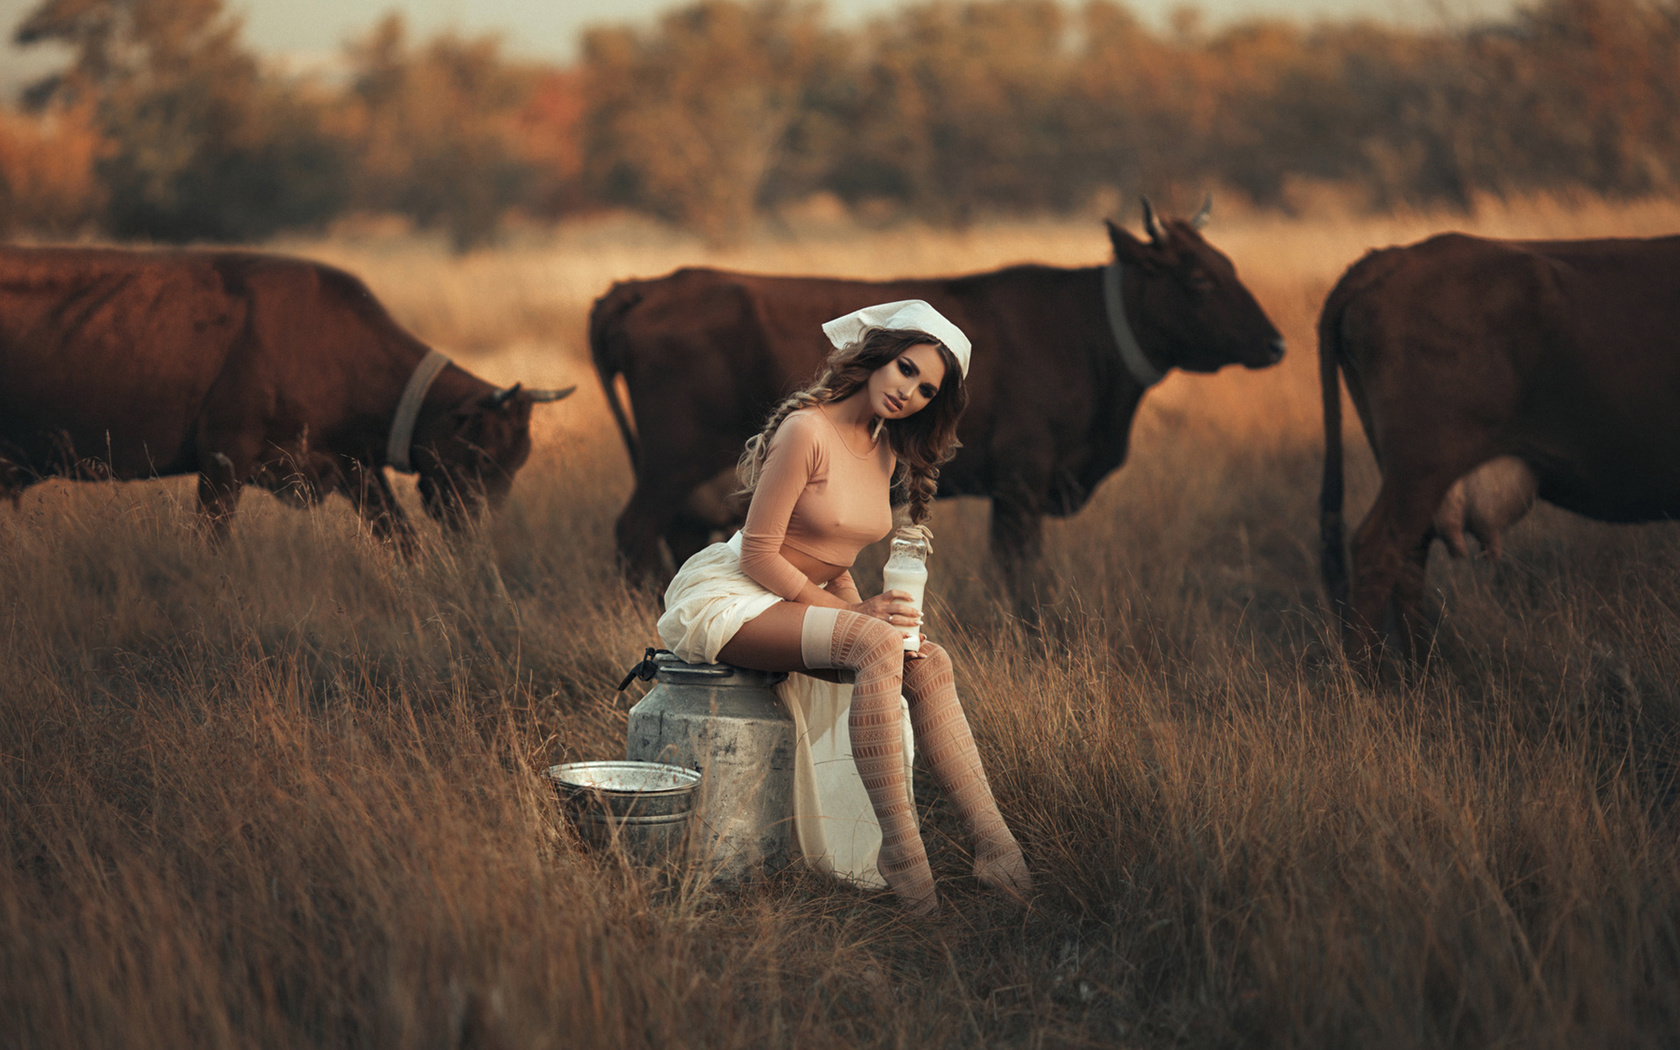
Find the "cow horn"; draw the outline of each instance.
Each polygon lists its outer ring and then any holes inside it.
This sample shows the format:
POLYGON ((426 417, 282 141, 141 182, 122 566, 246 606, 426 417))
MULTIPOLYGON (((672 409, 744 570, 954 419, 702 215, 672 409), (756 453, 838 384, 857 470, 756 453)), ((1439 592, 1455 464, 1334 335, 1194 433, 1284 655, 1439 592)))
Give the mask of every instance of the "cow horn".
POLYGON ((1200 230, 1205 226, 1210 216, 1212 203, 1211 192, 1208 192, 1200 209, 1191 219, 1190 224, 1193 229, 1200 230))
POLYGON ((534 402, 551 402, 561 400, 574 393, 577 387, 573 385, 563 389, 533 389, 526 391, 526 395, 534 402))
POLYGON ((499 389, 492 395, 491 404, 493 408, 500 408, 519 392, 521 388, 521 383, 515 383, 512 387, 499 389))
POLYGON ((1154 210, 1147 197, 1140 197, 1143 215, 1144 227, 1152 242, 1159 243, 1163 238, 1163 233, 1156 219, 1154 210))

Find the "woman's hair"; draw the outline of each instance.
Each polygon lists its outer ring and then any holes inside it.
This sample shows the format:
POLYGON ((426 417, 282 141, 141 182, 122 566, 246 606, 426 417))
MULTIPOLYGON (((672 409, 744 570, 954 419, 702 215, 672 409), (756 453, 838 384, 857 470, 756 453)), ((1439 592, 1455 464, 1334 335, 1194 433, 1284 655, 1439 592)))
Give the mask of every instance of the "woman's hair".
POLYGON ((884 429, 889 445, 899 461, 893 484, 907 497, 911 522, 918 525, 929 517, 941 464, 949 460, 960 446, 955 432, 968 398, 962 372, 954 355, 944 344, 923 332, 909 330, 873 329, 862 340, 833 351, 815 380, 780 403, 772 412, 762 431, 748 440, 736 470, 742 487, 737 495, 750 495, 755 489, 774 433, 789 414, 802 408, 844 400, 865 386, 873 373, 916 345, 935 345, 945 366, 945 378, 936 395, 919 411, 905 418, 879 421, 876 436, 884 429))

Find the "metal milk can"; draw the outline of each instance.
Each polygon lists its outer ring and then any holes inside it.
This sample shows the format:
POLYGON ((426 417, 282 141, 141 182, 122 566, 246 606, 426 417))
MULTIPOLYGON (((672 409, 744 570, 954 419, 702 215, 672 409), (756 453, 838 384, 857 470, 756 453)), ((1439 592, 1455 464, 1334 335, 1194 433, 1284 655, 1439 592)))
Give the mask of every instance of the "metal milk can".
POLYGON ((629 712, 627 758, 691 768, 702 773, 689 835, 690 857, 717 881, 737 881, 755 871, 775 871, 790 864, 799 854, 793 823, 795 725, 772 688, 787 675, 718 664, 690 664, 660 650, 631 674, 657 678, 657 684, 629 712))

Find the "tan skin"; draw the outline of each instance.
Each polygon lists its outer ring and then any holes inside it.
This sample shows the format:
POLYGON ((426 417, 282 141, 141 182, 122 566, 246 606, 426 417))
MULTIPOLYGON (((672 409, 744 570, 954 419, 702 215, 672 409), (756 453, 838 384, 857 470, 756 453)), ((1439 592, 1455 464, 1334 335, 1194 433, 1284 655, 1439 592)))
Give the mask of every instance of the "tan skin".
MULTIPOLYGON (((865 600, 853 588, 844 593, 826 587, 850 567, 827 563, 785 545, 780 554, 808 578, 797 597, 777 604, 742 626, 719 652, 721 662, 768 671, 811 671, 802 663, 801 632, 806 608, 811 605, 843 609, 876 618, 899 628, 921 624, 921 619, 905 591, 892 590, 865 600)), ((873 431, 878 419, 905 418, 923 409, 937 393, 946 375, 944 362, 934 344, 917 344, 871 374, 868 383, 843 400, 821 404, 816 408, 832 420, 851 449, 863 455, 874 446, 873 431)), ((906 658, 917 658, 919 654, 907 651, 906 658)))

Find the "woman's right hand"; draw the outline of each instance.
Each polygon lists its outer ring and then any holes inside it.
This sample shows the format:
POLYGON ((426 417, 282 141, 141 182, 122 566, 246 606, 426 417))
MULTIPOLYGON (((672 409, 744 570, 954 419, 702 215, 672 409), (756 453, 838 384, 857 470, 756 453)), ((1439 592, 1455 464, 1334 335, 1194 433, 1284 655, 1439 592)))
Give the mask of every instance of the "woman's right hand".
POLYGON ((850 611, 881 620, 895 627, 907 628, 920 626, 922 619, 914 605, 908 592, 897 590, 891 590, 849 606, 850 611))

